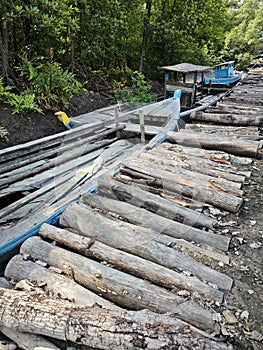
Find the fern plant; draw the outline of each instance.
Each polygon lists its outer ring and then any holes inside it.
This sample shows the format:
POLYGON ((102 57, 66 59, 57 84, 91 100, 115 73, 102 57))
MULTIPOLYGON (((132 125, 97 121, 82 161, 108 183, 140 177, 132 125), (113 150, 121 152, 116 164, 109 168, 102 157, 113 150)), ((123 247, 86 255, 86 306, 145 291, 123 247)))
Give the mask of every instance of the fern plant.
POLYGON ((2 126, 0 126, 0 137, 6 139, 4 140, 8 141, 8 137, 6 136, 10 133, 8 133, 7 129, 2 126))
POLYGON ((35 65, 31 62, 25 59, 21 68, 21 75, 27 78, 29 86, 29 90, 34 93, 39 104, 46 109, 57 109, 69 105, 71 99, 74 95, 78 95, 86 91, 81 83, 76 80, 74 74, 67 71, 63 71, 60 65, 56 62, 52 62, 40 63, 39 65, 35 65))
POLYGON ((35 100, 35 95, 31 94, 26 91, 19 95, 13 94, 13 93, 8 96, 7 101, 13 108, 13 114, 18 113, 19 113, 23 114, 27 112, 32 111, 40 113, 43 113, 42 109, 39 107, 35 100))

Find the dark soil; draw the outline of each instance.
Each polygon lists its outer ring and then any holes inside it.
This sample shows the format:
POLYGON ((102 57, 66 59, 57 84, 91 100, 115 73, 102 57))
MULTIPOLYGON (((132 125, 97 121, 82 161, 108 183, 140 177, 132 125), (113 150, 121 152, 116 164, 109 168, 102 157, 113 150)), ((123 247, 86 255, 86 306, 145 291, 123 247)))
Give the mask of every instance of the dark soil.
MULTIPOLYGON (((61 132, 66 130, 64 126, 54 114, 57 111, 45 111, 41 114, 32 112, 25 114, 14 114, 11 106, 4 104, 0 104, 0 126, 4 127, 9 132, 6 138, 0 137, 0 149, 13 146, 19 144, 34 140, 50 135, 61 132)), ((89 93, 72 99, 70 106, 66 109, 63 110, 71 117, 87 113, 106 106, 110 104, 110 100, 102 95, 91 91, 89 93)))

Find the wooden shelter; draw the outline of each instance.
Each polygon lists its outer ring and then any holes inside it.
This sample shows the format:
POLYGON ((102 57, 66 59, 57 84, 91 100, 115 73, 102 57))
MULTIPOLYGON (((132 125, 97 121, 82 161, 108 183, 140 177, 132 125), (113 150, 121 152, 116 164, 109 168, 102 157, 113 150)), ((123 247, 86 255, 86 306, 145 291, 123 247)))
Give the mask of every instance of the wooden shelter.
POLYGON ((174 93, 174 91, 179 89, 182 90, 181 101, 181 105, 182 109, 187 109, 192 108, 196 100, 197 96, 197 91, 199 87, 201 96, 202 94, 202 86, 204 79, 204 73, 210 71, 211 71, 212 67, 206 66, 196 65, 188 63, 180 63, 180 64, 169 66, 163 66, 159 68, 165 72, 164 91, 164 98, 166 98, 170 95, 174 93))

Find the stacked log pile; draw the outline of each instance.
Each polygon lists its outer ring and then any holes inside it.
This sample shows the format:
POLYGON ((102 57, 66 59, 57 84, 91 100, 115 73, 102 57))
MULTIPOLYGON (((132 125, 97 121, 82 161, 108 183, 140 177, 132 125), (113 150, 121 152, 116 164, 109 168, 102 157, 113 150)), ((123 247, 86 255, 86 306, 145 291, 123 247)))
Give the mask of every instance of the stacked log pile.
POLYGON ((226 225, 213 215, 214 211, 238 213, 244 200, 243 185, 250 176, 252 158, 259 157, 262 145, 259 130, 255 124, 237 127, 235 123, 230 127, 214 124, 202 128, 193 122, 178 132, 166 132, 166 142, 152 148, 146 147, 121 160, 114 170, 107 171, 97 178, 97 194, 82 193, 80 200, 68 206, 61 214, 57 225, 44 223, 39 230, 39 236, 29 238, 21 245, 20 252, 10 260, 5 270, 5 277, 23 291, 0 287, 0 331, 15 341, 15 335, 18 331, 29 336, 38 336, 43 343, 54 338, 97 349, 234 349, 223 336, 224 320, 219 311, 224 301, 225 295, 230 292, 234 281, 224 273, 224 266, 229 263, 228 251, 231 237, 221 229, 226 225))

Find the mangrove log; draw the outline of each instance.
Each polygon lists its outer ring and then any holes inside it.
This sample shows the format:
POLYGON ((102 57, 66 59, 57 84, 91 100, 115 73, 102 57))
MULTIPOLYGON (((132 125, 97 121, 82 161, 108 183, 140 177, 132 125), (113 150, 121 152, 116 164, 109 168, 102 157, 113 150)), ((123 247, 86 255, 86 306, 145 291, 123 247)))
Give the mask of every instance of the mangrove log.
POLYGON ((16 343, 19 348, 19 349, 28 350, 35 350, 41 348, 45 350, 61 350, 61 348, 59 348, 49 341, 45 339, 41 336, 40 335, 23 332, 21 332, 17 329, 15 329, 3 326, 0 326, 0 332, 1 332, 15 343, 16 343))
POLYGON ((60 218, 60 223, 62 227, 69 228, 76 230, 83 235, 91 238, 95 238, 100 241, 111 246, 139 256, 169 268, 176 269, 181 271, 186 270, 197 276, 202 280, 209 281, 216 284, 219 288, 226 289, 230 289, 232 284, 232 279, 225 275, 204 265, 183 253, 174 249, 168 247, 154 240, 153 237, 160 235, 152 230, 139 227, 131 224, 112 220, 89 208, 81 204, 74 203, 63 212, 60 218))
POLYGON ((118 181, 103 177, 100 177, 97 182, 98 189, 100 193, 108 197, 108 198, 117 199, 147 210, 160 216, 162 216, 168 219, 184 223, 184 224, 196 227, 201 227, 214 228, 218 226, 216 220, 196 211, 184 207, 170 200, 163 198, 160 196, 141 189, 139 187, 127 185, 118 181))
POLYGON ((193 241, 197 243, 206 244, 223 251, 227 251, 229 246, 230 240, 228 237, 197 229, 171 220, 150 212, 144 209, 127 203, 93 194, 86 193, 81 196, 80 201, 92 208, 114 212, 119 215, 124 219, 133 224, 151 229, 159 233, 168 235, 175 238, 180 238, 189 241, 193 241))
POLYGON ((55 246, 42 240, 38 237, 32 237, 25 241, 21 247, 21 254, 28 254, 33 259, 39 259, 51 265, 61 269, 65 273, 70 273, 76 282, 122 307, 133 310, 140 310, 146 308, 159 313, 164 313, 172 310, 183 320, 201 329, 213 331, 218 326, 213 319, 213 313, 186 299, 155 285, 128 274, 104 265, 75 253, 69 251, 55 246))
POLYGON ((222 302, 223 294, 222 292, 190 276, 184 275, 155 263, 139 257, 111 247, 100 242, 51 225, 43 224, 40 228, 39 232, 41 236, 55 241, 58 245, 67 247, 86 256, 100 261, 104 261, 120 270, 150 281, 157 285, 178 291, 181 290, 188 290, 192 295, 197 293, 206 299, 222 302))
POLYGON ((221 112, 221 114, 217 113, 207 113, 200 111, 193 113, 190 114, 190 120, 194 120, 217 123, 225 125, 251 126, 263 126, 263 115, 252 115, 246 114, 248 115, 234 114, 229 114, 221 112))
POLYGON ((186 146, 201 148, 216 150, 224 151, 235 155, 251 157, 256 158, 259 147, 259 142, 255 141, 244 140, 238 139, 233 139, 232 137, 211 135, 200 133, 196 133, 194 136, 192 133, 180 132, 167 132, 167 138, 168 142, 174 143, 186 146))
POLYGON ((97 307, 86 308, 82 307, 64 305, 61 301, 42 296, 32 293, 29 294, 21 291, 9 291, 0 289, 0 325, 10 327, 23 331, 52 337, 65 341, 69 341, 98 349, 111 349, 118 350, 129 349, 138 350, 143 348, 147 350, 182 348, 189 350, 195 349, 200 350, 204 349, 211 350, 233 350, 232 346, 215 339, 207 334, 180 321, 170 315, 159 315, 147 310, 143 310, 139 312, 125 311, 121 312, 101 309, 97 307))
POLYGON ((5 276, 10 279, 13 279, 17 281, 24 280, 35 281, 39 283, 45 283, 45 288, 54 295, 58 295, 64 299, 72 301, 73 300, 77 305, 90 306, 97 304, 105 308, 116 309, 120 309, 115 305, 100 297, 94 293, 81 286, 73 280, 65 276, 60 275, 29 260, 24 260, 21 255, 15 255, 9 262, 5 270, 5 276))
POLYGON ((145 182, 168 190, 168 191, 178 193, 188 197, 192 198, 201 202, 210 204, 220 208, 234 213, 238 212, 243 202, 243 199, 235 196, 230 193, 224 191, 210 183, 205 184, 189 177, 176 174, 160 169, 154 169, 146 166, 141 162, 133 160, 129 160, 121 163, 120 172, 126 174, 130 175, 133 177, 144 179, 145 182))

